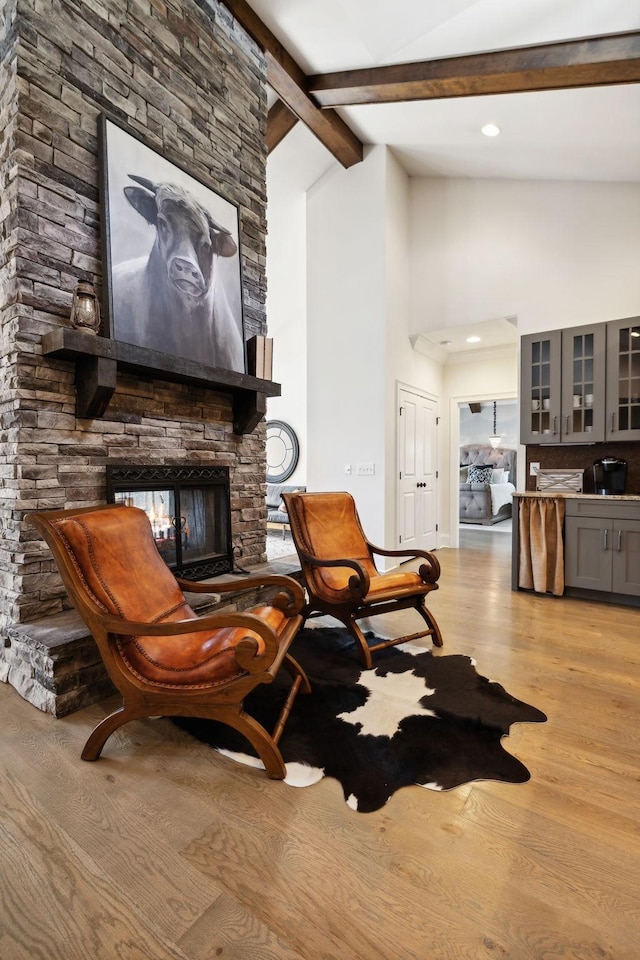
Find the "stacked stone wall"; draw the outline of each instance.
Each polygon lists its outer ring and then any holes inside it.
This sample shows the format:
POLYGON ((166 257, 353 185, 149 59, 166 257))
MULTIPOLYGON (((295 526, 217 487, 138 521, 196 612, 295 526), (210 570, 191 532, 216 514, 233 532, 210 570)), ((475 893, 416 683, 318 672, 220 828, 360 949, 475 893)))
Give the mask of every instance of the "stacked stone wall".
POLYGON ((16 350, 14 344, 17 310, 16 257, 18 207, 17 167, 15 157, 18 122, 18 99, 16 1, 7 0, 0 8, 0 624, 6 607, 6 594, 12 589, 14 570, 8 540, 13 538, 15 529, 11 499, 5 497, 5 490, 10 491, 14 488, 16 472, 15 456, 17 443, 16 382, 16 350))
POLYGON ((67 606, 65 593, 46 546, 35 535, 27 520, 31 510, 104 503, 106 463, 220 464, 230 467, 233 551, 244 567, 264 559, 265 528, 264 493, 265 457, 263 424, 244 438, 233 433, 229 394, 122 374, 105 418, 84 421, 75 415, 75 364, 42 357, 42 336, 57 325, 68 325, 73 290, 80 279, 90 282, 102 294, 101 209, 98 122, 102 112, 239 207, 245 337, 265 332, 266 87, 264 58, 221 3, 211 0, 8 0, 0 20, 0 118, 0 178, 1 363, 0 426, 0 628, 7 639, 7 627, 59 613, 67 606))

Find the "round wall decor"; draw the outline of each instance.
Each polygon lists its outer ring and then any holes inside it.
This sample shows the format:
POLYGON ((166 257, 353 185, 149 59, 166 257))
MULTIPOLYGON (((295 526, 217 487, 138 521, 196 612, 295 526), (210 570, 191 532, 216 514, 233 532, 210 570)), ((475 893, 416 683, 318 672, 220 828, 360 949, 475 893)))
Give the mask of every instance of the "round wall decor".
POLYGON ((270 483, 282 483, 291 476, 297 465, 299 454, 299 446, 297 437, 291 426, 281 420, 271 420, 266 422, 266 459, 267 465, 266 480, 270 483))

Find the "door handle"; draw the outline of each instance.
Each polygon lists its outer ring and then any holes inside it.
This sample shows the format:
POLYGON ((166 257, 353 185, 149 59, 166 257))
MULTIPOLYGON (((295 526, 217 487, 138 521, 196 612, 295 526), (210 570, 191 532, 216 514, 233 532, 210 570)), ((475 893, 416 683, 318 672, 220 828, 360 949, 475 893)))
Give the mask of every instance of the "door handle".
POLYGON ((616 549, 619 553, 622 549, 622 531, 619 529, 617 532, 617 544, 616 549))
POLYGON ((615 432, 615 414, 616 413, 612 412, 611 417, 611 432, 615 432))
POLYGON ((603 533, 603 549, 605 552, 608 548, 608 528, 604 528, 603 533))
POLYGON ((553 416, 553 425, 552 434, 555 435, 557 434, 557 416, 553 416))
POLYGON ((567 414, 565 420, 566 418, 565 434, 569 434, 569 430, 570 416, 568 415, 567 414))

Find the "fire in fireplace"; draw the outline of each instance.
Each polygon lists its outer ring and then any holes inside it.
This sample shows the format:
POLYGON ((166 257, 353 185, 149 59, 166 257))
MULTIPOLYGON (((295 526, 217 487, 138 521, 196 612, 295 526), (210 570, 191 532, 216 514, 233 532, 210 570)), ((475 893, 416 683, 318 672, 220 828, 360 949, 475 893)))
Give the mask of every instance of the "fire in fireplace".
POLYGON ((231 522, 229 468, 213 466, 141 466, 112 464, 107 466, 107 502, 122 503, 142 508, 148 515, 159 552, 167 564, 176 575, 191 580, 198 580, 232 571, 231 522))

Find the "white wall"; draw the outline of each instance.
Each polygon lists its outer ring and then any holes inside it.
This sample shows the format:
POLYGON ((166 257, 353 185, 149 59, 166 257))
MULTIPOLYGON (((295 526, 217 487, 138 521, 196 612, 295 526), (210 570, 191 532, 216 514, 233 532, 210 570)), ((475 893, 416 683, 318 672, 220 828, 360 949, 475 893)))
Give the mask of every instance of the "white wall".
POLYGON ((386 332, 385 293, 384 178, 385 148, 368 148, 363 162, 345 170, 334 166, 307 193, 307 243, 308 429, 307 486, 317 490, 348 490, 355 496, 365 530, 374 542, 384 536, 385 470, 385 340, 386 332), (375 476, 356 477, 357 463, 375 463, 375 476), (351 466, 351 475, 344 472, 347 465, 351 466))
POLYGON ((516 397, 518 388, 518 348, 514 345, 479 353, 462 355, 457 362, 454 358, 444 367, 444 393, 449 398, 458 399, 462 402, 483 401, 516 397))
POLYGON ((640 271, 637 264, 640 247, 640 184, 432 178, 411 180, 412 329, 416 332, 516 315, 520 334, 638 315, 640 311, 640 271))
MULTIPOLYGON (((439 402, 442 392, 442 369, 440 365, 414 351, 411 346, 409 326, 410 316, 410 179, 392 153, 386 150, 385 224, 386 228, 386 362, 386 454, 387 494, 385 503, 386 519, 386 547, 397 548, 397 496, 398 474, 397 469, 398 385, 413 387, 439 402)), ((447 460, 447 450, 440 448, 437 456, 438 466, 443 458, 447 460)))
POLYGON ((393 547, 396 541, 396 395, 398 382, 415 387, 432 396, 440 396, 442 376, 440 366, 413 351, 409 339, 409 210, 410 180, 386 147, 367 149, 364 162, 346 171, 334 163, 302 194, 291 175, 292 152, 283 151, 294 131, 270 158, 268 167, 267 312, 270 333, 274 338, 274 378, 283 385, 283 397, 268 400, 268 418, 284 419, 296 429, 301 445, 301 463, 291 479, 312 489, 346 489, 354 494, 368 536, 379 544, 393 547), (357 477, 357 463, 375 463, 374 477, 357 477))
POLYGON ((270 154, 267 166, 267 289, 266 306, 268 335, 274 339, 273 380, 281 385, 281 396, 267 399, 267 419, 281 419, 292 426, 299 440, 300 454, 298 465, 288 482, 303 485, 307 482, 307 256, 306 192, 310 184, 335 163, 303 124, 298 124, 278 147, 270 154))
POLYGON ((333 168, 309 190, 307 209, 308 274, 309 428, 308 485, 314 489, 347 489, 354 495, 366 533, 373 542, 391 548, 397 545, 396 486, 397 464, 397 383, 412 386, 437 399, 443 386, 440 366, 412 351, 409 337, 410 271, 410 181, 387 147, 367 148, 364 162, 347 170, 333 168), (357 477, 357 463, 375 463, 374 477, 357 477), (351 466, 351 474, 345 474, 345 465, 351 466))

